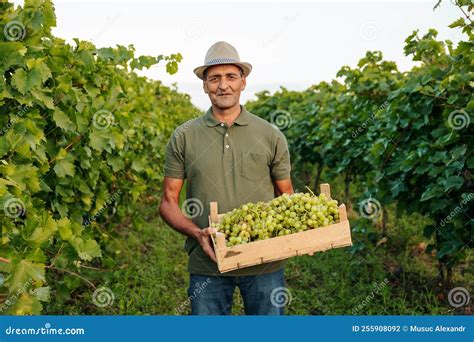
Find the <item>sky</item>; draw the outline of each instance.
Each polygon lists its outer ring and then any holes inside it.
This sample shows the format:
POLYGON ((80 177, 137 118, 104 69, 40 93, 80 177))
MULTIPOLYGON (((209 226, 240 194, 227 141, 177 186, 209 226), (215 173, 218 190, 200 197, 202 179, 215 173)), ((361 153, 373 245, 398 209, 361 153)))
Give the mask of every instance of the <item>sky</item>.
MULTIPOLYGON (((417 0, 409 1, 315 1, 295 2, 273 1, 192 1, 154 1, 150 0, 128 1, 83 1, 55 0, 57 26, 52 33, 72 43, 74 38, 92 41, 99 47, 134 44, 137 55, 166 55, 179 52, 184 56, 177 74, 167 75, 164 64, 153 67, 142 73, 150 78, 162 80, 165 85, 176 84, 179 91, 189 93, 193 103, 203 111, 210 106, 210 100, 202 89, 202 82, 193 73, 194 68, 203 64, 205 55, 209 47, 217 41, 226 41, 235 46, 242 60, 251 63, 254 69, 247 79, 247 86, 241 97, 241 104, 255 97, 255 93, 265 90, 274 92, 282 86, 290 90, 303 90, 314 84, 334 79, 338 70, 344 65, 355 66, 368 50, 381 50, 384 58, 396 62, 401 71, 409 70, 415 63, 403 53, 404 41, 416 28, 422 36, 430 28, 434 28, 439 32, 438 39, 450 39, 455 43, 464 38, 459 30, 446 27, 462 15, 461 11, 448 0, 443 0, 440 7, 433 11, 436 1, 417 0)), ((24 1, 13 1, 20 5, 24 1)))

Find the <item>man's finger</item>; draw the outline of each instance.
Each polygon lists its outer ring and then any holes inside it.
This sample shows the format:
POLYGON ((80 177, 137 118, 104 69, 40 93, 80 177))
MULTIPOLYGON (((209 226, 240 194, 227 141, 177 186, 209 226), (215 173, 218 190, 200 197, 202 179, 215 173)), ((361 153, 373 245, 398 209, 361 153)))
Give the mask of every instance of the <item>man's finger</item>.
POLYGON ((205 251, 212 260, 217 263, 217 261, 214 250, 209 246, 206 246, 205 251))
POLYGON ((211 244, 208 240, 204 247, 205 252, 216 262, 217 262, 214 249, 211 244))
POLYGON ((216 229, 212 227, 207 227, 209 228, 204 228, 202 232, 203 232, 204 235, 211 235, 215 233, 216 231, 216 229))

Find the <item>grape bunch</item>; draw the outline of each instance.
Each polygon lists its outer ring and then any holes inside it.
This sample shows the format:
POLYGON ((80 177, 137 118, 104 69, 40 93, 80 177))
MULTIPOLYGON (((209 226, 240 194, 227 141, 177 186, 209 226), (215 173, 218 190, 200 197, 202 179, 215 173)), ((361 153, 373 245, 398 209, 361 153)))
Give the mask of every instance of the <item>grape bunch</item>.
POLYGON ((244 243, 300 232, 311 229, 326 226, 338 222, 339 216, 337 201, 329 199, 323 194, 316 196, 310 189, 310 193, 304 193, 284 194, 267 202, 248 203, 234 209, 223 216, 220 223, 212 223, 210 226, 225 234, 226 242, 227 246, 232 246, 244 243))

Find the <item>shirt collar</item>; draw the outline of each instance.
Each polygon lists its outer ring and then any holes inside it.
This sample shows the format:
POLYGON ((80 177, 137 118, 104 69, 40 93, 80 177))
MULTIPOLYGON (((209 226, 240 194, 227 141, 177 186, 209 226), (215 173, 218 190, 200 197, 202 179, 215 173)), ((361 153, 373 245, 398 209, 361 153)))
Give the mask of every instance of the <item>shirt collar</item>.
MULTIPOLYGON (((240 113, 234 121, 233 123, 239 125, 247 125, 249 122, 249 113, 245 108, 244 106, 240 105, 241 109, 240 113)), ((205 115, 205 119, 207 126, 212 127, 219 125, 221 122, 213 115, 212 110, 212 105, 207 111, 205 115)))

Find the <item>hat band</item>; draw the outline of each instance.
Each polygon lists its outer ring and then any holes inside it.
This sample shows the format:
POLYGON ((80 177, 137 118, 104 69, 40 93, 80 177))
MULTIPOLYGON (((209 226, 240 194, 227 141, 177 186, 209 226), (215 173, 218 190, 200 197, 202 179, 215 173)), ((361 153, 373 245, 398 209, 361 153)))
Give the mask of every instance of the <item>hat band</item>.
POLYGON ((217 59, 213 59, 206 62, 206 65, 213 65, 217 64, 232 63, 239 62, 238 60, 231 58, 215 58, 217 59))

